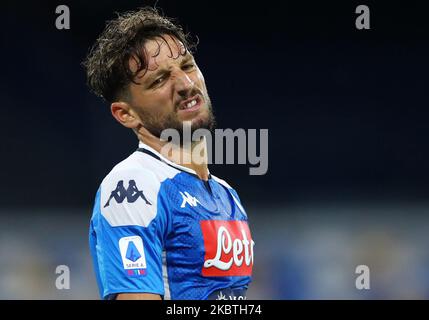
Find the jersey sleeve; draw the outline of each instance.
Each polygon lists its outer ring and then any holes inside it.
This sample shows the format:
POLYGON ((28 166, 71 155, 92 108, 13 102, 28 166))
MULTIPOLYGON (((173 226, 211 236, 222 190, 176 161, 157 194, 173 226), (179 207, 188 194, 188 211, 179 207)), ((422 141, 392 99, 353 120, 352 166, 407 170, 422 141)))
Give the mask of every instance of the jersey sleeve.
POLYGON ((134 169, 117 170, 109 174, 103 181, 96 196, 90 228, 90 248, 97 280, 102 298, 107 299, 115 297, 117 293, 152 293, 164 296, 164 291, 162 268, 162 254, 167 227, 166 208, 162 205, 163 201, 158 199, 159 195, 160 184, 152 172, 138 168, 134 169))

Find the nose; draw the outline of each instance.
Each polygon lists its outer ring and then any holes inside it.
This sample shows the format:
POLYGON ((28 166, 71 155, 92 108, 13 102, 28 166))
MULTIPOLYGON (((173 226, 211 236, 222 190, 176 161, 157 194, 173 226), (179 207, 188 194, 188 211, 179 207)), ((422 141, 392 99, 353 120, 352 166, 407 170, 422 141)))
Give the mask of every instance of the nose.
POLYGON ((188 74, 182 71, 179 71, 179 72, 176 76, 175 86, 178 93, 181 97, 187 97, 193 89, 195 85, 195 84, 192 80, 188 75, 188 74))

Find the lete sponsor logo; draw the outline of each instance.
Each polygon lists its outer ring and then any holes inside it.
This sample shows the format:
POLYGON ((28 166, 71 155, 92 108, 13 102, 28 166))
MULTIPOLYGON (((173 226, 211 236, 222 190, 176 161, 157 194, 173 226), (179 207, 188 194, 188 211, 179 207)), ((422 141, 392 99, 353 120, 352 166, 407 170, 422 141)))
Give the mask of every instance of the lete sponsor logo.
POLYGON ((202 271, 202 276, 247 276, 252 274, 253 260, 253 248, 255 243, 251 238, 250 231, 247 222, 243 221, 204 220, 200 222, 204 239, 205 255, 202 271))

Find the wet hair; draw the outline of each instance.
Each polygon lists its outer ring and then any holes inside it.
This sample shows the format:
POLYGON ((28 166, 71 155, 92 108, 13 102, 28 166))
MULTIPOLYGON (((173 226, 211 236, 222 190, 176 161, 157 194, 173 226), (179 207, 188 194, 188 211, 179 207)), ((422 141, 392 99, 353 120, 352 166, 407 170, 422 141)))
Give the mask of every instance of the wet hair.
POLYGON ((119 14, 117 18, 108 22, 104 30, 98 38, 83 63, 87 74, 87 83, 91 90, 98 96, 109 102, 126 97, 128 92, 127 88, 131 82, 135 82, 136 76, 143 70, 147 71, 148 65, 148 60, 144 46, 148 40, 152 40, 160 38, 167 43, 165 36, 169 36, 175 38, 184 44, 184 48, 179 50, 179 54, 184 55, 188 52, 192 52, 195 48, 198 42, 192 40, 189 34, 185 33, 180 25, 176 24, 173 19, 165 17, 154 8, 150 7, 143 7, 135 11, 131 11, 119 14), (129 63, 130 59, 134 59, 137 63, 137 70, 131 70, 129 63))

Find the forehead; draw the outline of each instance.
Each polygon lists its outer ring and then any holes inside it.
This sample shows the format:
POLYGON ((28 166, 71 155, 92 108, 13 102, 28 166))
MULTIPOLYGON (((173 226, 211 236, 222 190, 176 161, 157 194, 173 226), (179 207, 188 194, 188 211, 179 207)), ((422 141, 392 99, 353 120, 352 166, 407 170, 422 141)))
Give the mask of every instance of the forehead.
POLYGON ((148 71, 153 71, 157 69, 160 65, 168 65, 169 63, 180 62, 183 57, 190 54, 186 49, 184 45, 181 41, 174 37, 169 35, 163 35, 152 40, 148 40, 145 45, 145 50, 146 60, 148 63, 148 71))
POLYGON ((138 78, 146 78, 162 66, 163 68, 167 68, 174 63, 180 63, 186 57, 193 57, 191 53, 186 48, 182 42, 173 36, 167 34, 146 41, 141 55, 144 55, 144 61, 139 61, 138 56, 130 56, 129 63, 130 71, 134 73, 138 70, 141 62, 148 64, 135 76, 138 78))

